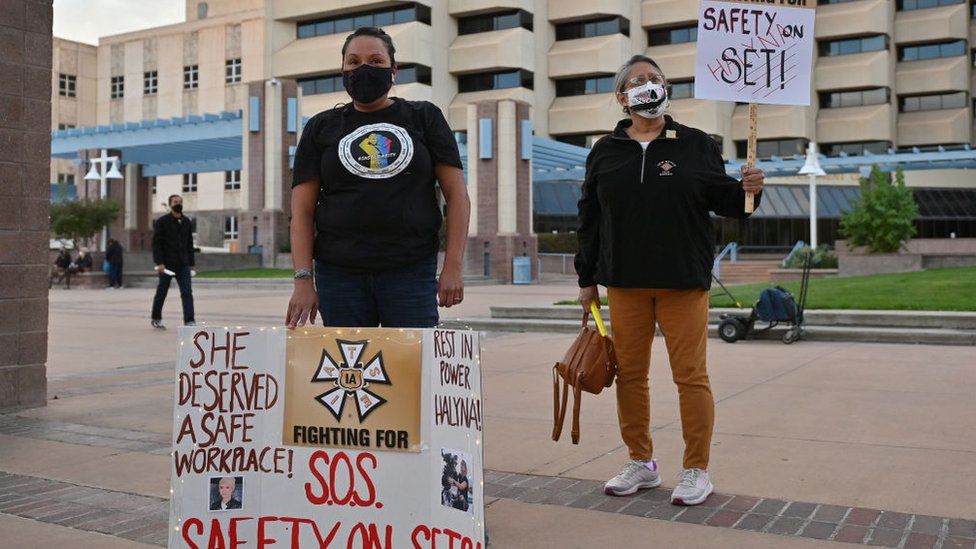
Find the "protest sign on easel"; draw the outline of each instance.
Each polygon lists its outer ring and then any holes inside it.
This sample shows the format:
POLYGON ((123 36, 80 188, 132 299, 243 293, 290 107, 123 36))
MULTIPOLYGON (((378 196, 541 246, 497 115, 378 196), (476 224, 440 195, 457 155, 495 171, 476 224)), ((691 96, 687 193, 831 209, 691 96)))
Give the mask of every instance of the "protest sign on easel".
MULTIPOLYGON (((812 73, 816 0, 702 0, 699 14, 695 79, 695 98, 749 103, 749 130, 747 151, 747 165, 752 168, 755 164, 758 123, 758 104, 809 105, 812 73)), ((750 213, 754 210, 752 194, 746 194, 745 212, 750 213)))
POLYGON ((475 332, 437 329, 374 329, 182 328, 177 365, 169 547, 204 548, 266 547, 343 547, 484 549, 483 445, 479 335, 475 332))

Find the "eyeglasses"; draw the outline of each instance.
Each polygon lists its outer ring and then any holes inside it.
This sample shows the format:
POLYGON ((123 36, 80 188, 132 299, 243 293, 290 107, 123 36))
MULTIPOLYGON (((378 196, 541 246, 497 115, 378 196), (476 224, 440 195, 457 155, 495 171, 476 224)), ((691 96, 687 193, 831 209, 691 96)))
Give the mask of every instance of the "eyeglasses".
POLYGON ((654 74, 649 75, 641 75, 628 80, 629 87, 640 87, 645 85, 649 82, 658 85, 664 85, 666 81, 662 75, 654 74))

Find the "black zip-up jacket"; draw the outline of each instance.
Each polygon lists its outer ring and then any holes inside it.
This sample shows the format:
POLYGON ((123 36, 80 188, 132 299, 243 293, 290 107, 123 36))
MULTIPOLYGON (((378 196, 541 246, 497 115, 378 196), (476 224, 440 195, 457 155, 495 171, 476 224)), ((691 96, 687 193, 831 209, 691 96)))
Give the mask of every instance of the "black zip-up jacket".
MULTIPOLYGON (((710 211, 725 217, 747 218, 744 208, 745 193, 740 182, 726 174, 719 146, 705 132, 676 123, 670 116, 666 116, 665 126, 660 136, 651 142, 646 150, 625 132, 633 121, 622 119, 613 132, 595 143, 586 161, 586 175, 579 204, 579 250, 574 260, 581 288, 596 285, 631 288, 710 289, 715 247, 710 211)), ((755 196, 755 208, 759 207, 761 193, 755 196)))
POLYGON ((192 237, 192 222, 190 218, 184 215, 178 219, 171 214, 167 214, 155 220, 152 246, 153 244, 153 260, 155 265, 163 264, 172 270, 184 266, 194 266, 194 251, 192 237))

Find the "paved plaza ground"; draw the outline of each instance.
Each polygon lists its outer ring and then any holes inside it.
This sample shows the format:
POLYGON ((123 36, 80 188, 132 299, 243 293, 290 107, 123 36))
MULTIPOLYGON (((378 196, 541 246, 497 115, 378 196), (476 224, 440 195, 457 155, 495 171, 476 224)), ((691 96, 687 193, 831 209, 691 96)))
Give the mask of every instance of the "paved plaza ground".
MULTIPOLYGON (((489 334, 483 355, 487 518, 493 548, 565 547, 816 548, 861 544, 890 547, 976 547, 976 358, 972 347, 924 346, 855 343, 748 341, 731 345, 709 340, 709 367, 717 404, 711 471, 718 493, 698 508, 675 507, 666 502, 681 462, 682 445, 676 390, 670 378, 663 340, 655 341, 652 370, 653 427, 656 452, 665 477, 664 487, 622 499, 602 495, 602 482, 617 472, 627 455, 618 435, 613 392, 584 396, 581 444, 551 442, 551 367, 573 338, 569 334, 489 334)), ((166 545, 174 358, 179 311, 178 293, 171 293, 165 316, 172 329, 162 332, 149 328, 150 290, 52 290, 50 295, 49 406, 0 415, 0 547, 133 547, 166 545)), ((218 325, 280 325, 289 293, 281 290, 197 289, 197 321, 218 325)), ((576 295, 571 281, 531 286, 469 286, 465 304, 442 312, 443 318, 487 316, 489 305, 544 305, 576 295)))

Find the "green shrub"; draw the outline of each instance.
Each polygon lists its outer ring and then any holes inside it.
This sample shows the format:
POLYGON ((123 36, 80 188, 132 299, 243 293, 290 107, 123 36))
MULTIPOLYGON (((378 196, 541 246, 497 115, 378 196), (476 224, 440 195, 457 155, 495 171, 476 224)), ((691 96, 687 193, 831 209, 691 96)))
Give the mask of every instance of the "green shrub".
POLYGON ((552 253, 575 254, 578 249, 578 240, 577 235, 574 231, 573 233, 544 233, 538 234, 538 249, 539 253, 552 253))
MULTIPOLYGON (((811 267, 820 269, 837 268, 838 264, 837 258, 834 254, 831 246, 826 244, 821 244, 815 251, 811 260, 811 267)), ((810 246, 804 246, 795 253, 785 262, 784 267, 790 269, 802 269, 806 255, 810 253, 810 246)))
POLYGON ((890 176, 873 166, 869 179, 861 179, 861 197, 852 204, 853 208, 843 214, 840 224, 840 234, 847 238, 849 247, 866 246, 870 253, 895 253, 912 237, 916 234, 915 220, 918 215, 918 209, 911 190, 905 187, 902 169, 896 170, 893 185, 890 176))

